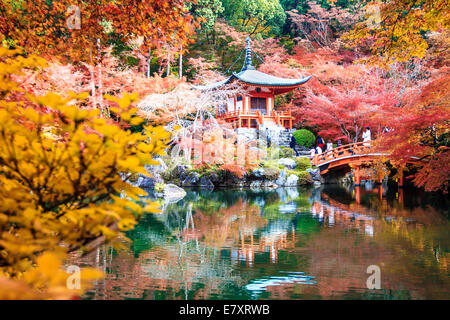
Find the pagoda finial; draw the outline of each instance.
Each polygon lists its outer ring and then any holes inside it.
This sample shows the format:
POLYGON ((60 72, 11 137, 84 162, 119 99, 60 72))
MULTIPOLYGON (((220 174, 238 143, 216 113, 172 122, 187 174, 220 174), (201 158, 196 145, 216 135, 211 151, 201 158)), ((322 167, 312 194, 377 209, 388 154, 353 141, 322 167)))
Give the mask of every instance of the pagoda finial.
POLYGON ((250 69, 254 69, 253 65, 252 67, 252 63, 251 54, 252 54, 251 49, 251 38, 248 36, 246 40, 247 43, 246 48, 246 52, 245 59, 243 67, 241 71, 249 70, 250 69))

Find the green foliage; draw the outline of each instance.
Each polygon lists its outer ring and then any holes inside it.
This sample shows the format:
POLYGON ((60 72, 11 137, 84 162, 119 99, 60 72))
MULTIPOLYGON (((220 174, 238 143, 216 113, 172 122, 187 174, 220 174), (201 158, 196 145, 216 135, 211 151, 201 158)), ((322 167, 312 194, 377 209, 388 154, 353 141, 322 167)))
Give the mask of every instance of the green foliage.
POLYGON ((315 142, 315 138, 314 134, 310 131, 306 129, 302 129, 295 131, 293 134, 295 138, 298 145, 303 146, 308 148, 313 146, 315 142))
POLYGON ((163 192, 164 190, 165 184, 163 183, 156 183, 154 189, 157 192, 163 192))
POLYGON ((226 19, 235 27, 240 31, 244 31, 253 34, 262 34, 271 31, 272 33, 279 34, 286 20, 286 15, 283 8, 278 0, 221 0, 225 9, 224 14, 226 19))
POLYGON ((288 147, 281 147, 280 156, 282 158, 291 158, 295 156, 295 153, 293 149, 288 147))
POLYGON ((296 165, 296 169, 303 171, 305 171, 310 168, 311 168, 311 162, 309 158, 305 157, 300 157, 295 159, 296 165))
POLYGON ((287 170, 287 176, 288 176, 292 174, 296 175, 299 179, 298 181, 298 185, 303 185, 312 184, 313 181, 311 175, 306 171, 297 169, 289 170, 287 170))
POLYGON ((285 166, 281 165, 278 163, 278 159, 272 159, 270 160, 266 160, 262 163, 263 167, 264 168, 283 169, 284 167, 285 166))
POLYGON ((205 163, 200 166, 195 168, 188 171, 189 173, 194 172, 198 173, 200 176, 201 177, 205 176, 208 177, 212 175, 212 174, 216 174, 221 177, 223 175, 223 171, 221 167, 219 165, 215 164, 212 165, 210 164, 205 163))
POLYGON ((215 24, 216 20, 219 16, 224 10, 221 0, 197 0, 196 3, 187 3, 187 7, 192 15, 195 17, 203 18, 205 20, 201 22, 201 28, 206 31, 210 30, 215 24))

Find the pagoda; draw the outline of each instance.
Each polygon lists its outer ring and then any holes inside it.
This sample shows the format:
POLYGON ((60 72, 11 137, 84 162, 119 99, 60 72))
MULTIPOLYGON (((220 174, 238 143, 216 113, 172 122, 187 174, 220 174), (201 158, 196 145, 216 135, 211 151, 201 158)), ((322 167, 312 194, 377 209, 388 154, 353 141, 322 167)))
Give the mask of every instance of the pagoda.
POLYGON ((216 107, 216 117, 232 124, 233 128, 252 128, 259 129, 268 128, 272 129, 279 128, 292 129, 293 117, 290 111, 286 112, 278 111, 274 109, 274 97, 294 90, 298 88, 312 77, 310 76, 299 79, 290 79, 273 76, 256 70, 252 63, 250 37, 247 37, 247 44, 244 65, 239 73, 234 73, 227 79, 219 82, 204 86, 198 86, 197 89, 204 90, 211 90, 215 89, 220 90, 221 87, 236 82, 243 90, 245 94, 233 96, 228 99, 227 103, 216 107))

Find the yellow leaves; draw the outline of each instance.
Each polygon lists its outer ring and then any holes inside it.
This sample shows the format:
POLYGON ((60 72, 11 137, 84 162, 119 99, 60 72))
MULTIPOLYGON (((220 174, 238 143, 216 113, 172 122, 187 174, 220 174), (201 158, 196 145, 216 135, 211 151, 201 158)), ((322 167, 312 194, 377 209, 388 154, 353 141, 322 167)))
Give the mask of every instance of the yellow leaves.
POLYGON ((135 93, 131 94, 125 93, 122 98, 117 98, 113 96, 109 95, 105 95, 105 99, 112 101, 117 103, 120 109, 120 111, 126 111, 131 104, 131 103, 136 101, 138 97, 139 96, 135 93))
POLYGON ((372 5, 378 9, 378 13, 377 24, 373 25, 370 23, 374 16, 373 14, 366 16, 367 20, 356 25, 352 31, 345 35, 342 39, 352 46, 358 46, 367 47, 373 52, 374 56, 362 61, 386 68, 387 65, 394 62, 406 62, 413 58, 424 58, 427 53, 428 47, 427 39, 422 35, 429 31, 437 31, 448 28, 449 14, 449 8, 448 1, 444 0, 431 0, 421 1, 399 0, 393 0, 386 3, 381 3, 373 0, 368 6, 372 5))
POLYGON ((79 273, 75 275, 79 283, 79 287, 74 286, 70 286, 70 274, 63 270, 62 260, 62 256, 59 256, 54 253, 45 253, 37 258, 36 267, 24 272, 19 281, 13 281, 4 277, 0 277, 0 299, 73 299, 79 296, 81 290, 89 287, 88 282, 99 279, 104 276, 101 272, 91 268, 81 269, 79 273))
MULTIPOLYGON (((147 193, 125 181, 121 177, 139 173, 147 174, 144 165, 152 163, 152 155, 163 153, 170 136, 163 128, 146 127, 143 133, 132 133, 110 119, 100 118, 99 110, 81 110, 75 105, 87 96, 71 93, 65 98, 53 93, 39 97, 27 95, 28 102, 41 106, 45 112, 7 101, 3 98, 13 91, 17 91, 17 84, 3 75, 11 75, 20 71, 23 66, 30 66, 40 61, 15 58, 3 63, 4 68, 0 70, 0 89, 5 88, 7 94, 0 96, 0 192, 0 274, 16 279, 21 278, 23 282, 13 282, 0 278, 0 284, 34 298, 67 298, 74 294, 65 287, 66 274, 62 269, 63 254, 69 249, 85 248, 85 242, 103 235, 108 241, 123 236, 122 232, 133 228, 144 209, 154 212, 158 210, 141 198, 147 193)), ((117 115, 122 119, 128 119, 131 125, 142 124, 142 118, 135 117, 136 109, 128 107, 137 95, 126 95, 121 99, 114 98, 117 103, 117 115)), ((94 271, 81 271, 84 277, 92 279, 99 275, 94 271)), ((0 287, 0 298, 5 296, 5 291, 0 287)), ((0 57, 5 54, 6 50, 0 48, 0 57)))
POLYGON ((160 204, 157 202, 151 202, 144 207, 144 211, 150 213, 158 213, 162 212, 160 208, 160 204))
POLYGON ((133 229, 136 224, 136 220, 134 219, 122 219, 118 224, 119 229, 123 231, 128 231, 132 229, 133 229))
POLYGON ((131 156, 133 157, 128 157, 128 158, 123 160, 119 160, 118 163, 121 167, 122 169, 126 171, 130 170, 134 170, 139 167, 140 167, 140 161, 137 157, 131 156))

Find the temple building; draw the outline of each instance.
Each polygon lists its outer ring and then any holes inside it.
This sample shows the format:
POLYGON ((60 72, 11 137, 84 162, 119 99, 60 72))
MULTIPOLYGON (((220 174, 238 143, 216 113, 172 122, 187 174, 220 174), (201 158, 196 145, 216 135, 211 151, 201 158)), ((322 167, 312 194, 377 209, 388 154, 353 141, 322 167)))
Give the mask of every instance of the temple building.
POLYGON ((247 41, 246 52, 244 65, 239 73, 233 73, 230 77, 223 81, 204 86, 196 87, 201 90, 207 90, 218 89, 230 83, 237 82, 246 94, 230 97, 227 103, 216 107, 216 114, 218 119, 222 119, 226 122, 232 124, 233 128, 252 128, 259 129, 268 128, 272 130, 278 128, 292 129, 294 119, 291 112, 284 112, 275 110, 274 101, 275 96, 289 92, 298 88, 312 77, 310 76, 299 79, 290 79, 273 76, 256 70, 252 64, 250 39, 248 36, 247 41))

